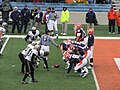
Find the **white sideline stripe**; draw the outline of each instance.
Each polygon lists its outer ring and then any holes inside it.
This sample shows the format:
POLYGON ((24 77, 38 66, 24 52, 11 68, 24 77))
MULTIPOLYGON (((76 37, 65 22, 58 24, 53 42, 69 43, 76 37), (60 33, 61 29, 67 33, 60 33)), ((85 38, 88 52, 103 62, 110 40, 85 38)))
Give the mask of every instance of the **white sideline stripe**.
POLYGON ((96 86, 97 90, 101 90, 100 89, 97 79, 93 68, 92 70, 91 70, 93 75, 96 86))
MULTIPOLYGON (((3 37, 8 38, 6 37, 13 38, 25 38, 26 35, 6 35, 3 37)), ((118 39, 119 41, 120 37, 95 37, 95 39, 118 39)), ((59 36, 59 39, 75 39, 75 36, 59 36)), ((55 38, 56 38, 56 36, 52 37, 55 38)))
POLYGON ((0 54, 2 54, 4 49, 6 45, 9 40, 9 37, 8 37, 3 45, 2 50, 1 48, 0 54))
POLYGON ((119 70, 120 70, 120 58, 114 58, 114 60, 119 70))

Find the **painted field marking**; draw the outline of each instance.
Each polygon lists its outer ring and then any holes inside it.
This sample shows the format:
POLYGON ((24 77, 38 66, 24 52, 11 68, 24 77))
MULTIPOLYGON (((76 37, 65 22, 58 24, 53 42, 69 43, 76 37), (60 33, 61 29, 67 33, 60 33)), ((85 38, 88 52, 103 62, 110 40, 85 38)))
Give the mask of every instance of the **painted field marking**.
MULTIPOLYGON (((25 38, 27 36, 25 35, 4 35, 4 37, 9 38, 7 37, 12 38, 25 38)), ((95 37, 95 39, 105 39, 110 40, 108 39, 119 40, 120 38, 120 37, 95 37)), ((75 39, 75 36, 59 36, 59 39, 75 39)), ((52 37, 55 38, 56 38, 56 36, 52 37)))
POLYGON ((94 69, 91 69, 94 79, 96 86, 97 90, 100 90, 100 88, 96 77, 94 69))
POLYGON ((114 58, 114 60, 119 70, 120 70, 120 58, 114 58))
MULTIPOLYGON (((100 88, 95 74, 94 69, 90 70, 92 71, 93 76, 96 86, 97 90, 100 90, 100 88)), ((12 38, 25 38, 26 35, 6 35, 3 37, 12 38)), ((59 36, 59 39, 75 39, 75 36, 59 36)), ((101 37, 97 37, 97 39, 104 39, 101 37)), ((55 36, 52 38, 57 38, 55 36)), ((107 38, 106 37, 106 39, 107 39, 107 38)), ((109 38, 108 37, 108 39, 109 39, 109 38)), ((119 39, 120 39, 120 38, 119 37, 119 39)))
POLYGON ((1 48, 0 54, 2 54, 4 49, 7 44, 8 40, 9 42, 9 38, 8 36, 4 44, 3 45, 2 50, 1 48))

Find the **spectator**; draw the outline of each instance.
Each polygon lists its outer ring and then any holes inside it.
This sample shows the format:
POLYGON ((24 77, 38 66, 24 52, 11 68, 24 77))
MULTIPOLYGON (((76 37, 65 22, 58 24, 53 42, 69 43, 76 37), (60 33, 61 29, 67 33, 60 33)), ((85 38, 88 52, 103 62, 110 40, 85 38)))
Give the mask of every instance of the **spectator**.
POLYGON ((34 17, 35 27, 37 27, 39 23, 40 25, 42 20, 43 15, 43 11, 42 13, 40 8, 39 6, 36 16, 34 17))
POLYGON ((114 35, 115 33, 115 24, 116 16, 116 12, 115 12, 113 7, 111 7, 109 12, 108 13, 109 26, 109 34, 113 33, 114 35), (111 29, 112 29, 112 30, 111 31, 111 29))
POLYGON ((27 29, 28 23, 30 20, 30 11, 27 5, 25 5, 24 9, 21 10, 21 24, 20 33, 22 30, 24 25, 24 32, 25 34, 27 29))
MULTIPOLYGON (((9 12, 13 10, 12 6, 11 5, 8 0, 5 0, 0 6, 0 10, 2 13, 2 23, 5 22, 8 24, 9 24, 9 12)), ((6 29, 6 32, 8 32, 8 27, 4 28, 6 29)))
POLYGON ((96 15, 93 11, 92 8, 89 8, 89 10, 87 14, 86 15, 86 19, 87 27, 87 31, 89 28, 93 28, 94 30, 94 24, 97 20, 96 19, 96 15))
POLYGON ((33 6, 35 7, 31 10, 30 17, 31 21, 30 19, 30 30, 31 30, 34 24, 34 17, 36 16, 37 12, 37 6, 33 6))
POLYGON ((118 29, 118 34, 120 34, 120 8, 117 14, 116 20, 118 29))
POLYGON ((45 26, 45 32, 47 35, 48 27, 47 26, 49 14, 51 10, 51 8, 49 6, 46 10, 46 13, 44 15, 44 19, 43 19, 45 26))
POLYGON ((12 34, 13 34, 16 26, 17 24, 17 28, 19 34, 20 32, 20 28, 19 27, 20 23, 19 25, 20 16, 20 12, 18 10, 18 6, 17 8, 15 5, 14 10, 11 14, 10 16, 12 20, 12 34))
POLYGON ((67 35, 67 24, 69 20, 69 16, 70 18, 69 13, 69 12, 66 7, 63 7, 63 9, 61 15, 62 28, 62 33, 60 34, 65 35, 67 35))

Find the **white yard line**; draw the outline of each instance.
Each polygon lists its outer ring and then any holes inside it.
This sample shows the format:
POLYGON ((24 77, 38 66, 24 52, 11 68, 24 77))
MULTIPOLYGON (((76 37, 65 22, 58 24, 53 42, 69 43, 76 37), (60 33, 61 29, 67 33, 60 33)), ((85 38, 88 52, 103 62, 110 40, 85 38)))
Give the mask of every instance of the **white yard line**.
MULTIPOLYGON (((2 53, 4 49, 10 37, 11 38, 25 38, 26 35, 6 35, 3 37, 7 37, 7 39, 1 51, 2 53)), ((93 75, 96 86, 97 90, 101 90, 100 89, 96 76, 96 75, 94 71, 94 69, 91 70, 93 75)), ((120 38, 120 37, 95 37, 95 39, 106 39, 111 40, 109 39, 119 40, 120 38)), ((75 36, 59 36, 59 39, 75 39, 75 36)), ((57 38, 55 36, 52 38, 57 38)))
POLYGON ((9 40, 9 38, 8 36, 4 44, 3 45, 2 50, 1 48, 0 54, 2 54, 4 49, 6 45, 9 40))
POLYGON ((114 60, 119 70, 120 70, 120 58, 114 58, 114 60))
POLYGON ((97 90, 101 90, 100 89, 96 76, 96 75, 94 71, 94 69, 91 70, 93 75, 96 86, 97 90))
MULTIPOLYGON (((3 37, 5 37, 8 38, 6 37, 13 38, 25 38, 26 35, 6 35, 3 37)), ((116 39, 114 40, 118 39, 119 41, 120 37, 95 37, 95 39, 116 39)), ((75 36, 59 36, 59 39, 75 39, 75 36)), ((57 38, 55 36, 52 38, 57 38)))

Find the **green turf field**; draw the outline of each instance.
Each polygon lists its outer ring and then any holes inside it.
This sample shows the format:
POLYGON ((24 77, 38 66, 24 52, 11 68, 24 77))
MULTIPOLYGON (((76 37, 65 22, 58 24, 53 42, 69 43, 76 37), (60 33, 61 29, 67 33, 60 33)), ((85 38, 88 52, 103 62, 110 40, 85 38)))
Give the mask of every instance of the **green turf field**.
MULTIPOLYGON (((26 46, 26 41, 25 43, 24 39, 10 39, 7 44, 6 47, 3 52, 4 56, 2 57, 0 57, 0 90, 96 90, 96 88, 92 73, 91 74, 91 70, 89 74, 86 78, 84 78, 80 77, 78 73, 75 73, 72 71, 71 70, 70 77, 65 78, 64 75, 66 72, 65 68, 65 64, 62 59, 62 57, 60 53, 59 49, 51 45, 51 50, 49 58, 49 61, 50 71, 45 71, 47 70, 43 69, 43 62, 41 62, 39 68, 35 70, 35 78, 40 82, 38 83, 31 83, 26 85, 20 84, 21 79, 22 81, 23 76, 24 75, 20 73, 20 61, 18 57, 19 52, 23 50, 26 46), (56 69, 57 68, 52 68, 52 65, 58 63, 60 64, 60 68, 56 69), (15 65, 15 67, 12 66, 15 65)), ((59 44, 63 41, 61 40, 54 40, 59 44)))
MULTIPOLYGON (((105 36, 110 37, 117 37, 115 36, 119 37, 120 35, 120 34, 117 34, 118 31, 117 30, 117 26, 115 32, 116 32, 113 36, 113 34, 109 35, 108 32, 108 25, 96 25, 95 28, 95 36, 100 36, 100 37, 104 36, 107 37, 105 36)), ((74 25, 70 24, 68 26, 68 36, 73 36, 74 35, 73 28, 74 25)), ((38 31, 39 29, 42 35, 44 32, 44 25, 42 25, 38 27, 38 31)), ((60 23, 58 26, 59 34, 60 36, 61 30, 62 29, 60 23)), ((9 27, 9 30, 10 32, 6 34, 11 34, 11 24, 9 27)), ((82 25, 85 31, 86 31, 87 26, 86 25, 82 25)), ((18 34, 16 32, 18 31, 16 30, 15 29, 15 34, 18 34)), ((26 31, 29 31, 29 27, 28 25, 28 30, 26 31)), ((24 34, 23 32, 22 34, 24 34)))

